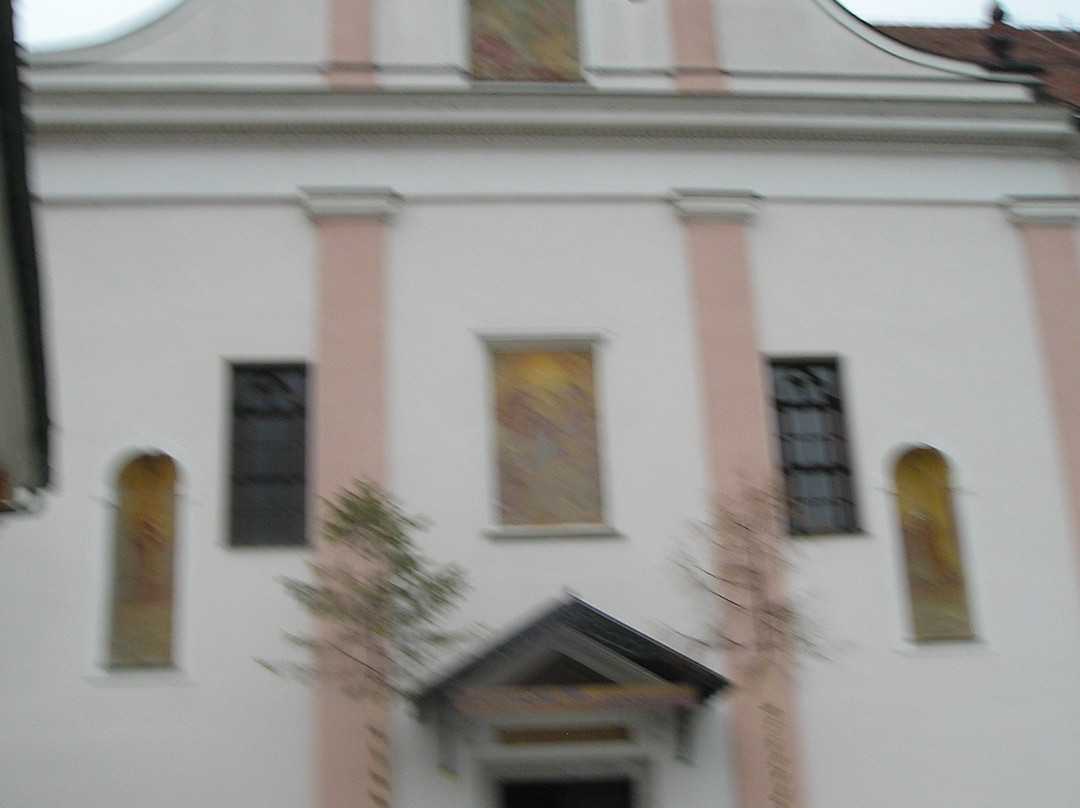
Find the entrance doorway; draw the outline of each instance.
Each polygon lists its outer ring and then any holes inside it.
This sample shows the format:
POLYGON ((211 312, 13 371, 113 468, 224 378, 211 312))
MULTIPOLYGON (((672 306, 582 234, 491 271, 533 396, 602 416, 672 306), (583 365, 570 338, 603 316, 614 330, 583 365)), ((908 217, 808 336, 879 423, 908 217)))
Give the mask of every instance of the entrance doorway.
POLYGON ((500 808, 633 808, 631 781, 627 778, 600 780, 546 781, 518 781, 502 783, 500 808))

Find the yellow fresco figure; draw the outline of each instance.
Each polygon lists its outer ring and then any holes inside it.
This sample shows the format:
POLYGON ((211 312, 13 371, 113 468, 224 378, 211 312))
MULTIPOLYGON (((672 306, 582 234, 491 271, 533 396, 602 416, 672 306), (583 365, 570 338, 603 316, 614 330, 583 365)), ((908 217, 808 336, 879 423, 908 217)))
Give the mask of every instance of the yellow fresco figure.
POLYGON ((962 561, 953 507, 948 465, 940 453, 928 446, 908 450, 897 462, 895 470, 896 492, 912 616, 914 639, 922 641, 969 639, 973 636, 962 561))
POLYGON ((143 666, 167 666, 172 664, 172 621, 176 467, 171 458, 163 454, 145 454, 132 459, 120 471, 117 481, 117 508, 114 553, 112 611, 108 665, 114 667, 143 666))
POLYGON ((592 356, 589 350, 553 350, 545 351, 497 351, 493 356, 498 455, 500 522, 507 525, 592 524, 602 523, 592 356))

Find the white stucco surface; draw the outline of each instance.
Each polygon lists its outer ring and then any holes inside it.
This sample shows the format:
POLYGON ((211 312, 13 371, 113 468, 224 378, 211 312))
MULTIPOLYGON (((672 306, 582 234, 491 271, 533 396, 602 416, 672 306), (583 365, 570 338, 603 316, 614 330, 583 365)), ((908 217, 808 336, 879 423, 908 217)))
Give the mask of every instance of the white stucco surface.
MULTIPOLYGON (((900 80, 929 83, 919 94, 935 95, 934 83, 961 82, 968 97, 1000 95, 1002 75, 907 48, 873 30, 832 0, 726 0, 712 3, 713 36, 721 70, 734 89, 743 90, 764 86, 768 92, 802 92, 806 77, 846 77, 859 80, 853 87, 833 86, 834 93, 864 95, 866 79, 877 79, 873 93, 906 95, 900 80)), ((94 65, 135 68, 142 65, 157 73, 193 76, 224 65, 232 76, 251 84, 315 79, 329 63, 330 0, 302 3, 287 0, 184 0, 155 20, 128 35, 93 47, 35 54, 34 63, 61 68, 77 65, 74 76, 94 65)), ((467 1, 416 0, 372 1, 371 33, 381 87, 459 88, 469 84, 469 7, 467 1)), ((673 91, 670 75, 677 65, 668 9, 663 2, 618 2, 614 0, 581 0, 578 9, 578 49, 585 87, 638 91, 673 91)), ((108 69, 100 78, 113 79, 108 69)))
POLYGON ((675 622, 682 612, 667 578, 672 542, 702 517, 703 463, 697 435, 697 391, 680 235, 674 215, 664 203, 608 205, 584 202, 576 204, 510 203, 419 205, 409 208, 393 226, 391 253, 391 412, 393 436, 392 477, 399 494, 435 522, 430 545, 441 556, 459 560, 472 571, 476 587, 469 608, 477 620, 495 626, 568 588, 589 602, 645 629, 675 622), (480 534, 493 524, 494 455, 487 337, 594 339, 605 520, 621 537, 608 539, 492 540, 480 534), (641 592, 632 584, 656 576, 660 583, 652 592, 641 592))
POLYGON ((404 0, 393 4, 384 3, 376 4, 376 52, 378 61, 390 67, 445 66, 452 65, 464 70, 468 61, 468 29, 467 6, 435 0, 404 0))
POLYGON ((811 615, 820 617, 828 660, 808 665, 800 690, 812 795, 819 804, 910 805, 929 792, 960 806, 997 805, 1035 793, 1046 803, 1065 802, 1080 791, 1080 783, 1067 751, 1080 710, 1066 694, 1080 658, 1075 556, 1041 362, 1016 233, 1002 212, 990 209, 771 205, 754 228, 752 241, 763 350, 774 355, 840 355, 864 535, 796 543, 792 577, 811 615), (905 446, 934 445, 949 461, 977 642, 939 645, 911 645, 906 584, 892 488, 892 465, 905 446))
POLYGON ((605 149, 597 138, 569 144, 527 143, 508 138, 462 139, 440 145, 417 142, 412 148, 344 141, 334 145, 316 143, 302 150, 275 147, 162 149, 148 146, 76 148, 57 146, 37 166, 37 184, 45 199, 56 202, 128 199, 132 204, 156 199, 213 197, 293 200, 298 185, 391 187, 404 197, 464 198, 477 197, 624 197, 654 202, 668 197, 673 189, 702 188, 750 189, 767 198, 783 199, 960 203, 997 205, 1007 194, 1071 193, 1071 185, 1059 162, 1043 155, 1006 159, 999 155, 923 154, 901 150, 886 154, 780 150, 706 149, 695 143, 641 142, 622 149, 605 149))
POLYGON ((226 360, 306 359, 311 339, 310 235, 305 218, 295 208, 175 207, 38 208, 43 264, 49 268, 54 417, 57 426, 56 483, 46 511, 33 520, 0 524, 0 585, 10 598, 0 630, 0 755, 5 773, 0 780, 0 805, 25 806, 150 804, 164 806, 303 805, 310 799, 309 695, 301 686, 275 678, 256 664, 255 659, 287 656, 282 630, 303 631, 306 621, 276 579, 304 574, 302 551, 235 551, 225 547, 228 412, 226 360), (145 450, 171 454, 179 467, 176 549, 175 672, 109 673, 98 666, 106 652, 115 472, 127 457, 145 450))
MULTIPOLYGON (((768 354, 841 356, 864 535, 799 543, 793 579, 838 650, 806 667, 800 689, 810 788, 815 804, 868 800, 899 808, 917 797, 906 771, 938 771, 920 786, 984 808, 990 782, 1003 794, 1038 793, 1059 801, 1079 788, 1066 766, 1075 707, 1061 694, 1080 655, 1075 582, 1057 461, 1019 248, 997 200, 1007 192, 1060 192, 1064 175, 1046 160, 659 150, 596 151, 500 146, 499 172, 483 169, 492 156, 464 145, 453 149, 247 149, 49 148, 38 154, 44 261, 53 268, 60 441, 58 496, 39 522, 5 532, 3 584, 22 603, 2 642, 35 652, 4 657, 5 725, 27 727, 3 738, 20 774, 0 787, 13 805, 61 804, 86 772, 132 760, 154 772, 92 787, 91 805, 138 799, 165 781, 180 805, 262 794, 268 806, 307 800, 310 750, 306 692, 268 676, 251 659, 281 651, 277 632, 304 622, 273 579, 302 572, 299 552, 234 552, 223 547, 227 360, 307 359, 312 339, 313 230, 290 197, 298 185, 389 185, 405 193, 405 208, 389 227, 388 277, 391 480, 396 495, 432 523, 422 542, 432 557, 465 565, 474 583, 461 619, 500 629, 566 589, 662 641, 700 626, 670 556, 708 513, 696 364, 681 229, 665 197, 673 187, 731 184, 765 192, 764 209, 749 234, 762 349, 768 354), (594 341, 606 520, 618 537, 518 539, 492 538, 493 461, 487 338, 585 339, 594 341), (106 620, 110 477, 126 452, 142 448, 167 450, 180 465, 178 673, 128 684, 99 672, 106 620), (907 642, 907 609, 887 469, 901 445, 936 444, 953 464, 978 643, 950 649, 916 648, 907 642), (981 748, 977 740, 1005 722, 1009 741, 981 748), (844 750, 858 748, 865 765, 853 775, 844 750), (34 583, 46 563, 56 587, 34 583), (1009 755, 1026 762, 1021 773, 1003 766, 1009 755), (189 762, 209 775, 190 779, 189 762)), ((477 777, 447 787, 431 764, 395 772, 402 796, 470 804, 477 777)), ((650 777, 660 805, 707 784, 658 752, 650 777)), ((397 723, 402 753, 422 755, 431 733, 403 713, 397 723)))

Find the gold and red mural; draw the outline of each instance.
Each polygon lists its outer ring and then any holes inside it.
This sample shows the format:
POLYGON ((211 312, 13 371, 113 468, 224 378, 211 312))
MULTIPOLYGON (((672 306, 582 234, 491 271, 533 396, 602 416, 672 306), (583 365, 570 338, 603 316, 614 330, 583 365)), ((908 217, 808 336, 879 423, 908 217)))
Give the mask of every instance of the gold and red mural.
POLYGON ((471 71, 475 79, 514 81, 577 81, 581 79, 578 51, 576 0, 470 0, 470 33, 472 54, 471 71))
POLYGON ((921 641, 970 639, 973 635, 947 463, 940 453, 928 447, 910 449, 898 461, 895 471, 896 490, 912 616, 913 639, 921 641))
POLYGON ((493 356, 498 459, 499 517, 503 525, 597 524, 602 522, 593 362, 591 350, 569 350, 494 351, 493 356))
POLYGON ((171 458, 162 454, 144 454, 128 462, 119 473, 114 559, 111 625, 108 664, 113 667, 167 666, 172 664, 173 580, 176 468, 171 458))

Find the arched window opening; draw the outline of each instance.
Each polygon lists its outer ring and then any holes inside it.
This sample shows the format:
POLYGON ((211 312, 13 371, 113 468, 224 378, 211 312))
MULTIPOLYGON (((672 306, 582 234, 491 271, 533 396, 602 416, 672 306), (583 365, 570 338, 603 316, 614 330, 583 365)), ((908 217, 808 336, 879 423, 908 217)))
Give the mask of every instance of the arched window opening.
POLYGON ((113 560, 111 616, 108 661, 109 667, 151 667, 172 665, 172 637, 174 538, 177 470, 174 461, 166 454, 142 454, 122 466, 117 478, 117 497, 113 560))
POLYGON ((900 456, 895 468, 895 482, 909 594, 914 639, 918 641, 965 640, 973 637, 963 566, 953 505, 948 465, 940 452, 928 447, 917 447, 900 456))

